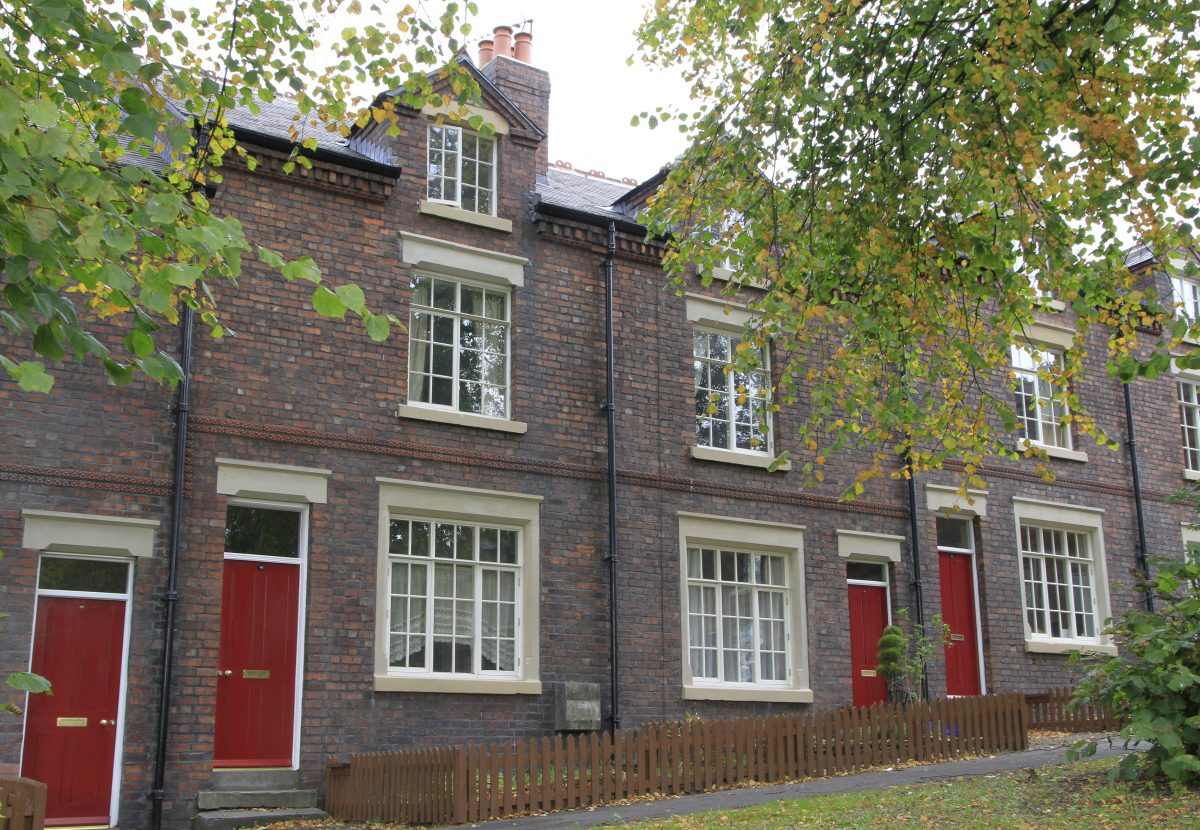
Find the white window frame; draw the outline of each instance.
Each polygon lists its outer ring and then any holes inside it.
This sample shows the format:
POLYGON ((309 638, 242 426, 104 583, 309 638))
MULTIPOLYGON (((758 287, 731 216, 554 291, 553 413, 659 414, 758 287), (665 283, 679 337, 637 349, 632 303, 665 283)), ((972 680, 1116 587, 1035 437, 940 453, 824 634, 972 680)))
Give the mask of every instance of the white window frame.
POLYGON ((1200 320, 1200 281, 1186 277, 1172 275, 1171 280, 1174 315, 1177 319, 1182 319, 1194 324, 1200 320))
MULTIPOLYGON (((1034 499, 1014 497, 1013 501, 1017 554, 1017 571, 1015 575, 1022 600, 1021 615, 1026 652, 1061 654, 1078 651, 1116 654, 1116 648, 1102 632, 1111 613, 1104 542, 1102 509, 1061 504, 1034 499), (1093 621, 1095 637, 1066 636, 1056 637, 1031 631, 1027 616, 1029 609, 1026 599, 1024 542, 1021 529, 1026 526, 1082 534, 1088 539, 1093 621)), ((1042 584, 1046 582, 1043 569, 1042 584)), ((1074 589, 1070 601, 1074 602, 1074 589)))
POLYGON ((540 694, 539 605, 539 525, 542 496, 499 492, 445 485, 377 478, 380 489, 376 609, 374 689, 380 692, 396 691, 499 694, 540 694), (391 517, 519 530, 519 571, 517 597, 517 670, 511 673, 491 672, 469 675, 390 667, 389 653, 390 645, 391 563, 397 559, 389 552, 389 530, 391 517))
MULTIPOLYGON (((524 284, 524 271, 529 262, 527 258, 402 231, 400 235, 401 259, 410 265, 414 274, 452 281, 465 282, 487 289, 508 292, 508 376, 507 417, 501 418, 458 411, 452 407, 411 402, 400 403, 395 414, 401 418, 435 422, 519 434, 527 432, 527 424, 513 419, 512 360, 515 304, 518 291, 524 284)), ((403 371, 407 387, 408 369, 407 362, 403 371)))
POLYGON ((442 411, 489 421, 510 421, 512 401, 512 292, 505 287, 460 277, 448 276, 435 273, 414 272, 412 280, 423 279, 455 285, 455 310, 437 308, 432 305, 432 291, 429 305, 417 305, 414 288, 410 309, 408 373, 409 406, 442 411), (463 349, 461 342, 461 326, 463 319, 477 320, 482 325, 503 325, 505 343, 504 412, 500 416, 461 410, 460 383, 460 372, 463 349), (448 405, 416 400, 412 396, 414 373, 412 365, 414 350, 413 333, 416 329, 415 316, 418 312, 430 315, 431 347, 437 342, 432 339, 433 316, 449 317, 454 320, 453 363, 451 380, 452 403, 448 405), (503 321, 464 313, 461 309, 462 290, 465 286, 483 291, 503 294, 505 301, 505 317, 503 321))
MULTIPOLYGON (((393 579, 393 568, 397 565, 422 566, 426 568, 424 595, 404 594, 425 602, 425 630, 421 636, 424 641, 429 667, 398 667, 391 664, 392 602, 399 595, 389 586, 389 602, 387 608, 389 640, 385 645, 389 653, 389 673, 422 677, 473 679, 492 678, 519 679, 522 662, 520 633, 523 621, 519 599, 522 594, 521 528, 496 522, 435 519, 393 511, 388 515, 389 525, 393 521, 405 521, 411 523, 429 524, 430 542, 436 525, 471 529, 473 551, 478 552, 480 548, 479 535, 484 531, 509 531, 516 535, 516 563, 488 562, 478 558, 466 559, 425 556, 389 551, 389 584, 393 579), (433 668, 435 646, 434 620, 436 615, 435 568, 440 565, 455 568, 470 567, 472 574, 472 594, 470 600, 473 622, 471 635, 472 667, 469 672, 441 671, 433 668), (512 574, 514 579, 514 616, 513 669, 484 669, 481 664, 485 637, 482 624, 484 599, 483 592, 484 571, 512 574)), ((459 600, 455 597, 452 604, 456 606, 459 600)), ((460 640, 461 636, 453 635, 453 639, 460 640)))
POLYGON ((686 700, 714 700, 812 703, 813 694, 810 688, 807 649, 806 598, 804 578, 804 527, 782 523, 760 522, 679 511, 677 515, 679 528, 682 697, 686 700), (786 570, 785 629, 788 677, 785 681, 729 682, 693 676, 691 669, 688 550, 694 547, 782 556, 786 570))
POLYGON ((1017 384, 1014 388, 1017 403, 1015 407, 1018 420, 1021 426, 1022 440, 1028 444, 1048 449, 1071 451, 1073 449, 1070 422, 1063 423, 1064 418, 1070 414, 1065 402, 1056 401, 1059 391, 1053 379, 1046 377, 1044 367, 1052 362, 1061 368, 1064 357, 1063 351, 1032 344, 1019 345, 1015 344, 1011 347, 1012 353, 1012 373, 1017 384), (1025 417, 1021 401, 1025 396, 1021 386, 1026 383, 1032 383, 1034 388, 1032 419, 1025 417), (1044 368, 1032 369, 1022 365, 1022 356, 1044 368), (1036 423, 1038 430, 1037 438, 1029 437, 1029 426, 1036 423), (1061 437, 1060 441, 1047 440, 1047 432, 1057 433, 1061 437))
MULTIPOLYGON (((688 337, 689 343, 694 343, 694 335, 698 331, 741 338, 756 325, 759 318, 744 305, 715 299, 699 294, 685 293, 687 319, 691 325, 688 337)), ((786 461, 775 464, 775 455, 779 451, 773 436, 776 432, 770 406, 771 379, 769 349, 765 346, 762 350, 763 363, 762 372, 765 376, 768 393, 766 399, 766 450, 760 450, 700 446, 693 441, 689 452, 694 459, 735 464, 767 470, 785 471, 790 469, 790 463, 786 461)), ((696 387, 693 379, 689 408, 693 421, 692 434, 695 434, 695 409, 694 398, 696 387)), ((694 346, 689 350, 690 364, 695 366, 694 346)), ((730 426, 732 439, 733 424, 731 415, 730 426)))
MULTIPOLYGON (((766 394, 761 399, 764 417, 760 423, 757 436, 761 441, 761 448, 745 448, 736 446, 736 404, 738 392, 734 382, 735 371, 725 371, 725 367, 731 365, 735 359, 733 353, 737 342, 742 340, 741 333, 694 324, 692 331, 693 335, 693 365, 698 362, 711 368, 720 368, 727 380, 728 387, 726 391, 728 401, 725 412, 713 413, 718 419, 728 424, 727 444, 723 447, 697 443, 698 447, 762 456, 773 457, 773 436, 770 427, 770 413, 768 407, 770 403, 770 364, 766 350, 761 350, 762 365, 753 373, 762 376, 766 394), (698 334, 707 337, 715 336, 729 339, 730 353, 728 361, 695 354, 695 340, 698 334)), ((700 387, 693 381, 693 393, 700 392, 700 387)), ((754 400, 747 392, 747 400, 754 400)), ((697 421, 702 416, 697 413, 697 421)))
MULTIPOLYGON (((480 133, 452 124, 430 122, 427 128, 427 157, 426 198, 430 203, 446 205, 472 213, 488 216, 496 216, 499 192, 497 140, 496 136, 485 136, 480 133), (475 159, 477 165, 486 165, 490 168, 492 180, 490 189, 480 188, 476 185, 471 185, 476 189, 491 194, 491 210, 485 211, 464 205, 462 169, 467 137, 472 137, 481 144, 485 141, 490 147, 490 158, 486 160, 482 159, 475 159), (451 199, 444 197, 434 198, 430 193, 433 177, 434 130, 458 133, 458 151, 454 155, 453 170, 444 161, 443 174, 438 177, 444 182, 453 182, 457 198, 451 199)), ((446 152, 443 145, 442 154, 446 152)))
POLYGON ((1177 396, 1180 416, 1182 448, 1184 455, 1184 477, 1193 480, 1200 480, 1200 379, 1186 375, 1180 375, 1176 377, 1177 387, 1177 396))

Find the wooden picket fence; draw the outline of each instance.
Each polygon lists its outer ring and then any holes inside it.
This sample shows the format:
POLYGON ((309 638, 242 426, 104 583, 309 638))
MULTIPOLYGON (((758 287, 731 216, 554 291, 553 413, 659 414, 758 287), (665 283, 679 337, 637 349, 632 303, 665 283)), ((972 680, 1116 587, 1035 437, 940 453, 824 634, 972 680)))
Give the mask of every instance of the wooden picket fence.
POLYGON ((771 782, 821 776, 913 761, 940 761, 1026 748, 1028 710, 1022 693, 933 701, 903 706, 889 705, 752 719, 658 723, 612 733, 573 735, 457 748, 411 749, 359 754, 327 764, 325 810, 337 818, 352 821, 447 824, 601 805, 645 795, 697 793, 750 781, 771 782))
POLYGON ((1068 706, 1073 694, 1073 689, 1065 687, 1053 689, 1045 693, 1024 695, 1029 711, 1029 723, 1031 729, 1038 729, 1067 732, 1099 731, 1119 729, 1122 725, 1121 721, 1109 711, 1086 703, 1074 710, 1069 710, 1068 706))
POLYGON ((0 830, 44 830, 46 813, 47 789, 44 783, 25 778, 0 776, 0 830))

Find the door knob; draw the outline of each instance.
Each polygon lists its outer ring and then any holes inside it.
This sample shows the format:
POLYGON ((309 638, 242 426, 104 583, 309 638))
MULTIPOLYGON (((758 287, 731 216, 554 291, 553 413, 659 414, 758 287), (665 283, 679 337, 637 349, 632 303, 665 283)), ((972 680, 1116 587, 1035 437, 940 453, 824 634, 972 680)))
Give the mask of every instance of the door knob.
POLYGON ((98 724, 102 727, 106 727, 115 726, 115 719, 101 719, 98 724))
POLYGON ((218 675, 225 677, 231 677, 233 673, 232 670, 218 670, 218 675))

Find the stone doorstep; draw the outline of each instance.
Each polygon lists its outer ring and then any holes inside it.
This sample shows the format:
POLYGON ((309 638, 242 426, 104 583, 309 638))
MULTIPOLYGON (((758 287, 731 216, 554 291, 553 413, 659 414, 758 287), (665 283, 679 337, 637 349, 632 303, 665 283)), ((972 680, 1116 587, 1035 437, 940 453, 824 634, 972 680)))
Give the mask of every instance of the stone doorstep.
POLYGON ((244 808, 312 808, 317 806, 317 790, 288 789, 286 790, 220 790, 202 791, 197 794, 197 807, 199 811, 226 810, 244 808))
POLYGON ((298 809, 256 810, 218 810, 203 812, 197 815, 193 823, 194 830, 235 830, 242 827, 288 821, 317 820, 326 818, 327 814, 322 810, 314 808, 298 809))
POLYGON ((214 769, 211 787, 212 791, 235 791, 239 792, 260 791, 280 791, 298 788, 299 782, 299 771, 290 768, 268 769, 234 769, 214 769))

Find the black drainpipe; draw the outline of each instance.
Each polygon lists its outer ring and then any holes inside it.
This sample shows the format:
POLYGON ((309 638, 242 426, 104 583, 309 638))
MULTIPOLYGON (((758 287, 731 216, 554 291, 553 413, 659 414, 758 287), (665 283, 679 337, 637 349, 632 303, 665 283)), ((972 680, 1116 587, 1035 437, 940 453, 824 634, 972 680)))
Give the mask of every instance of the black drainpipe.
POLYGON ((608 226, 606 255, 604 263, 605 277, 606 356, 606 399, 604 407, 607 418, 608 549, 606 557, 609 568, 610 669, 610 707, 612 727, 614 731, 620 727, 619 662, 618 595, 618 551, 616 487, 617 483, 616 417, 613 306, 614 261, 616 250, 616 223, 611 221, 608 226))
POLYGON ((176 433, 169 547, 167 588, 163 596, 166 607, 159 708, 153 785, 150 792, 151 806, 150 830, 160 830, 162 823, 162 805, 165 795, 164 791, 173 671, 173 657, 178 596, 177 587, 177 571, 180 552, 186 464, 186 454, 190 401, 190 388, 194 321, 192 309, 184 303, 181 314, 180 323, 182 343, 180 363, 182 374, 176 407, 176 433))
MULTIPOLYGON (((912 584, 915 609, 914 624, 924 629, 925 621, 920 556, 921 548, 917 507, 917 497, 915 471, 909 462, 907 482, 908 507, 910 523, 910 541, 913 578, 912 584)), ((922 673, 922 692, 925 699, 929 699, 929 685, 927 673, 922 673)), ((906 458, 911 463, 911 449, 906 458)))
MULTIPOLYGON (((1130 384, 1122 383, 1123 389, 1127 431, 1127 445, 1129 453, 1138 540, 1137 564, 1144 577, 1149 581, 1150 573, 1148 560, 1143 499, 1141 489, 1130 384)), ((1144 594, 1144 600, 1147 611, 1154 612, 1154 593, 1148 588, 1144 594)))

